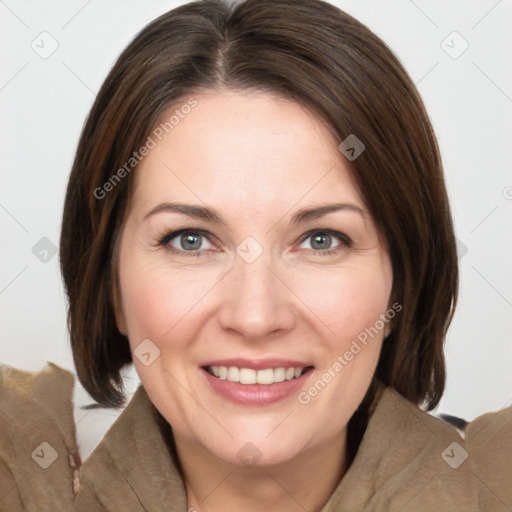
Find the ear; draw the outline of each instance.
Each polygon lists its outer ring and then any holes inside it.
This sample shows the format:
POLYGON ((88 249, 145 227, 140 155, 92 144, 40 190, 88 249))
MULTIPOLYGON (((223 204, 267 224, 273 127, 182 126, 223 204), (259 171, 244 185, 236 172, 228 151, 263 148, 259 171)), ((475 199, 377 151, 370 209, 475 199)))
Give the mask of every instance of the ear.
POLYGON ((391 323, 392 325, 392 321, 391 320, 387 320, 389 321, 385 322, 385 325, 383 333, 384 335, 384 339, 386 339, 388 337, 392 330, 391 323))
POLYGON ((392 326, 393 326, 395 322, 394 319, 396 315, 396 311, 395 308, 396 302, 394 302, 392 306, 391 301, 388 304, 385 316, 387 321, 386 320, 383 332, 383 340, 385 341, 387 337, 391 334, 392 330, 392 326), (388 312, 390 310, 394 313, 393 316, 389 315, 388 312))
POLYGON ((113 295, 113 306, 117 328, 124 336, 127 336, 127 330, 126 321, 124 313, 122 306, 121 295, 120 291, 117 276, 114 280, 112 295, 113 295))

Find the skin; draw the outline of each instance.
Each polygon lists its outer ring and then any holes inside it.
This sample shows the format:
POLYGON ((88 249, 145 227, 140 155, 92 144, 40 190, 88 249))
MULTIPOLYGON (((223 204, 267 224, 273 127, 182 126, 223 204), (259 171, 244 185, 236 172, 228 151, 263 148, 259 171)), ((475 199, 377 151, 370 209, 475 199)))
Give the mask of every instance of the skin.
POLYGON ((299 403, 296 393, 274 404, 260 406, 235 404, 216 394, 204 377, 201 364, 212 359, 282 357, 308 362, 314 367, 302 389, 307 390, 350 346, 354 339, 388 310, 392 283, 391 260, 352 178, 349 166, 323 121, 297 103, 265 93, 245 93, 225 90, 195 94, 198 104, 143 160, 136 171, 134 193, 121 233, 118 260, 120 297, 115 300, 118 329, 128 336, 132 351, 147 338, 160 350, 160 354, 148 367, 134 357, 134 365, 151 401, 172 426, 185 478, 188 506, 200 511, 284 511, 321 510, 345 473, 346 425, 364 396, 374 374, 387 325, 307 404, 299 403), (226 223, 217 224, 169 211, 143 217, 161 202, 177 202, 216 208, 226 223), (298 210, 331 203, 350 203, 364 212, 343 209, 293 226, 289 221, 298 210), (166 243, 182 253, 176 254, 158 243, 163 235, 184 228, 205 230, 209 236, 199 237, 201 253, 180 242, 180 234, 166 243), (264 252, 250 264, 237 254, 236 247, 249 235, 260 244, 264 252), (236 454, 249 441, 261 451, 261 458, 254 467, 246 467, 236 454), (353 240, 349 246, 334 235, 314 246, 314 236, 304 237, 312 229, 338 231, 353 240), (334 248, 337 252, 327 255, 321 253, 334 248))

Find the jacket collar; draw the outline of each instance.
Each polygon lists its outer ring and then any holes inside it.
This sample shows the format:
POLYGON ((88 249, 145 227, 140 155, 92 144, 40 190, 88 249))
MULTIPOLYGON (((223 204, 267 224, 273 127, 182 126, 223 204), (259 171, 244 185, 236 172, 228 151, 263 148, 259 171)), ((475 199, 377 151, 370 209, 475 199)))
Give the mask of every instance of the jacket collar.
MULTIPOLYGON (((422 410, 390 388, 385 388, 372 415, 354 460, 321 512, 333 512, 341 510, 377 510, 388 503, 392 497, 405 505, 411 501, 433 477, 441 476, 451 469, 439 456, 449 443, 460 439, 455 429, 422 410), (409 474, 415 477, 404 486, 409 474)), ((102 441, 103 447, 107 450, 144 509, 150 510, 155 501, 169 504, 169 510, 186 510, 186 494, 183 481, 176 463, 171 456, 156 420, 154 407, 141 384, 126 408, 102 441)))
POLYGON ((151 506, 156 500, 161 503, 168 503, 174 506, 168 510, 186 510, 186 495, 182 479, 174 461, 170 456, 166 445, 155 417, 155 409, 141 384, 123 412, 105 436, 102 442, 116 464, 117 468, 123 475, 145 510, 151 510, 151 506))

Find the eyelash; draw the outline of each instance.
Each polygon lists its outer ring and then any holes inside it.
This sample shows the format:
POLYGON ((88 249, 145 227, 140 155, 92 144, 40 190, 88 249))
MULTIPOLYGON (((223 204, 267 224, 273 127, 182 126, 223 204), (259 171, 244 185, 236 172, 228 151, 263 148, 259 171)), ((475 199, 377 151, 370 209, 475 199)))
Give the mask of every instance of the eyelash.
MULTIPOLYGON (((209 249, 186 251, 177 249, 169 244, 170 241, 179 236, 186 233, 203 236, 213 243, 208 236, 208 232, 200 229, 192 229, 188 228, 164 233, 157 237, 158 241, 156 245, 164 248, 171 253, 176 254, 190 256, 200 257, 209 249)), ((333 230, 325 229, 315 229, 304 234, 299 243, 301 244, 306 240, 316 234, 324 234, 338 238, 341 243, 337 248, 322 250, 308 249, 323 256, 334 255, 344 248, 353 246, 352 240, 347 236, 342 233, 333 230)))

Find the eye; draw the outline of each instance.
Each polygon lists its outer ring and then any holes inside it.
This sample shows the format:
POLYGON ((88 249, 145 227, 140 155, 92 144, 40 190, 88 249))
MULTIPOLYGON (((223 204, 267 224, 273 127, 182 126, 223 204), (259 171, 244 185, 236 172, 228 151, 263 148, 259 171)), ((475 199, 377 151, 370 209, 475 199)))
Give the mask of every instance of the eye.
POLYGON ((185 230, 174 231, 166 234, 159 239, 158 245, 163 246, 168 250, 175 253, 190 253, 199 256, 205 251, 214 247, 208 239, 206 233, 200 230, 194 230, 189 229, 185 230), (204 241, 211 245, 204 248, 204 241))
POLYGON ((350 238, 343 234, 336 231, 328 230, 316 230, 306 234, 301 243, 301 245, 307 242, 311 239, 310 246, 311 250, 322 255, 330 255, 336 253, 341 250, 352 245, 350 238), (341 242, 337 247, 332 248, 333 239, 337 238, 341 242))
MULTIPOLYGON (((181 229, 183 230, 174 231, 161 235, 158 239, 158 245, 173 253, 191 256, 200 256, 208 250, 217 248, 209 241, 208 233, 204 231, 196 229, 181 229), (204 243, 210 244, 204 248, 204 243)), ((307 233, 302 237, 301 245, 311 240, 310 244, 310 248, 305 247, 317 254, 326 255, 334 254, 352 245, 351 239, 342 233, 331 230, 315 230, 307 233), (333 239, 337 239, 340 243, 333 248, 333 239)))

